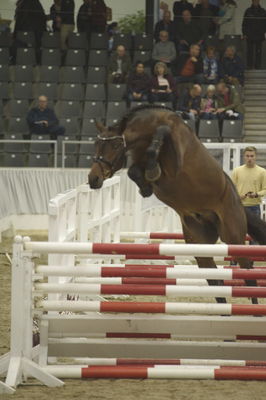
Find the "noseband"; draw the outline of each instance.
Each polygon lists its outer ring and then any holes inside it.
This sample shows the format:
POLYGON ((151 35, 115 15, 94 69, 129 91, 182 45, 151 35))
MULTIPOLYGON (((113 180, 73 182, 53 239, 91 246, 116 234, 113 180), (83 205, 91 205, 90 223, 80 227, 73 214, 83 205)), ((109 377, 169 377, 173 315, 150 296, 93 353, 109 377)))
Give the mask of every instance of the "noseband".
POLYGON ((103 176, 105 176, 103 165, 104 164, 108 166, 111 174, 110 177, 116 172, 115 168, 118 163, 119 162, 125 157, 125 153, 127 148, 125 139, 124 135, 120 136, 104 137, 98 135, 96 139, 100 141, 104 144, 114 140, 119 139, 121 140, 121 144, 116 150, 116 156, 112 162, 111 162, 107 160, 102 156, 96 157, 93 158, 94 162, 98 163, 101 169, 103 176), (120 153, 120 152, 122 146, 122 153, 120 153))

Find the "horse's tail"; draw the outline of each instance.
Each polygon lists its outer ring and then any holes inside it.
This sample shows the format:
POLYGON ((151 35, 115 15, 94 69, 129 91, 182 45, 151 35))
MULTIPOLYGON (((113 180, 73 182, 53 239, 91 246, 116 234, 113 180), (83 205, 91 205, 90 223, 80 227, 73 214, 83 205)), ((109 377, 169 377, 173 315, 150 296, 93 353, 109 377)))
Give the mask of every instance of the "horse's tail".
POLYGON ((266 222, 261 219, 256 215, 248 210, 248 209, 244 207, 246 215, 247 221, 248 234, 256 241, 261 245, 266 245, 266 222))

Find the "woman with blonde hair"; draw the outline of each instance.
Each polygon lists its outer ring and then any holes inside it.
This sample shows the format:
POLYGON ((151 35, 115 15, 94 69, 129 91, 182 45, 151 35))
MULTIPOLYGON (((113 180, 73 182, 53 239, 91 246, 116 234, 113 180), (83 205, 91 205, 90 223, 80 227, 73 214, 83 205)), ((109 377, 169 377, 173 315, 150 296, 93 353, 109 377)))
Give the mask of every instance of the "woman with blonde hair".
POLYGON ((169 102, 175 102, 176 98, 176 85, 173 76, 169 74, 168 69, 165 63, 161 62, 157 62, 154 67, 154 76, 151 80, 151 99, 150 97, 151 102, 158 102, 162 101, 169 102))

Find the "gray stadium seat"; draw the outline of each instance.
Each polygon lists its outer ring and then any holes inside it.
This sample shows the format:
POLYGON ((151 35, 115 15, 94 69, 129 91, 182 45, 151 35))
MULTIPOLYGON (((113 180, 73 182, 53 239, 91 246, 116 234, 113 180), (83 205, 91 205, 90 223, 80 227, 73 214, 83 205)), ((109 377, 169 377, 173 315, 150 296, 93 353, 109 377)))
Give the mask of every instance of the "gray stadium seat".
POLYGON ((89 51, 88 65, 91 66, 107 66, 108 64, 108 54, 107 50, 105 50, 97 49, 99 50, 93 49, 89 51))
MULTIPOLYGON (((4 64, 0 64, 0 81, 3 82, 8 82, 9 80, 9 68, 8 64, 4 64)), ((1 63, 1 59, 0 58, 0 63, 1 63)))
POLYGON ((18 82, 33 82, 34 78, 34 70, 32 65, 16 65, 12 67, 11 72, 12 80, 18 82))
POLYGON ((59 66, 53 65, 40 65, 38 71, 38 80, 39 82, 56 83, 59 81, 59 66))
POLYGON ((198 135, 199 138, 213 141, 218 141, 220 138, 219 120, 200 120, 199 122, 198 135))
POLYGON ((83 110, 82 103, 78 101, 66 101, 60 100, 56 103, 55 108, 55 112, 58 118, 65 118, 80 117, 82 114, 83 110))
POLYGON ((49 167, 49 155, 47 154, 40 154, 30 153, 29 156, 28 163, 28 167, 34 167, 38 168, 49 167))
POLYGON ((105 104, 102 102, 86 101, 84 105, 83 118, 87 118, 91 119, 92 118, 103 119, 105 116, 105 104))
POLYGON ((98 101, 105 101, 106 99, 106 94, 105 85, 103 84, 87 84, 86 87, 85 100, 98 101))
POLYGON ((50 66, 52 65, 56 66, 60 66, 61 64, 61 51, 57 48, 51 48, 49 49, 45 48, 42 50, 41 57, 41 64, 50 66))
POLYGON ((68 49, 67 52, 65 59, 64 65, 67 66, 80 66, 84 67, 86 65, 87 61, 86 51, 82 49, 68 49))
POLYGON ((10 60, 10 58, 9 49, 5 47, 0 47, 0 61, 1 65, 8 65, 10 60))
POLYGON ((16 58, 16 64, 25 65, 36 65, 36 58, 35 49, 33 48, 19 48, 17 49, 16 58))
POLYGON ((85 33, 74 32, 70 33, 67 39, 69 49, 82 49, 87 50, 88 48, 88 43, 87 34, 85 33))
POLYGON ((107 106, 106 119, 114 119, 121 118, 123 115, 127 110, 127 106, 125 102, 121 101, 119 102, 108 102, 107 106))
POLYGON ((12 97, 15 99, 33 99, 34 95, 33 94, 33 89, 32 82, 14 82, 12 85, 12 97))
POLYGON ((59 90, 60 96, 59 94, 60 99, 65 100, 79 101, 83 101, 84 97, 84 88, 82 84, 76 83, 68 83, 60 85, 59 90))
POLYGON ((35 35, 33 31, 17 31, 16 34, 16 38, 18 41, 18 46, 20 47, 30 47, 34 48, 36 45, 35 35), (24 45, 22 45, 20 46, 20 43, 24 45))
POLYGON ((60 70, 59 79, 60 83, 84 83, 85 81, 85 75, 84 68, 80 66, 64 66, 66 67, 61 67, 60 70))
POLYGON ((134 50, 152 50, 153 44, 153 37, 151 34, 147 34, 143 33, 145 34, 136 34, 133 38, 133 46, 134 50))
POLYGON ((42 36, 42 43, 41 41, 42 48, 46 48, 50 49, 53 48, 58 49, 60 46, 60 33, 58 32, 44 32, 42 36))
POLYGON ((6 118, 13 117, 20 117, 25 118, 29 110, 29 101, 26 99, 10 99, 5 106, 5 109, 4 114, 6 118))
POLYGON ((240 141, 242 140, 243 132, 243 121, 239 120, 224 120, 223 122, 221 135, 225 142, 226 141, 240 141))
POLYGON ((108 47, 108 37, 107 33, 100 33, 92 32, 90 40, 90 49, 107 49, 108 47))
POLYGON ((87 72, 87 83, 106 83, 106 79, 107 75, 106 67, 102 66, 90 67, 89 65, 87 72))
POLYGON ((108 97, 108 101, 121 101, 125 99, 126 91, 126 84, 109 84, 107 89, 108 97))

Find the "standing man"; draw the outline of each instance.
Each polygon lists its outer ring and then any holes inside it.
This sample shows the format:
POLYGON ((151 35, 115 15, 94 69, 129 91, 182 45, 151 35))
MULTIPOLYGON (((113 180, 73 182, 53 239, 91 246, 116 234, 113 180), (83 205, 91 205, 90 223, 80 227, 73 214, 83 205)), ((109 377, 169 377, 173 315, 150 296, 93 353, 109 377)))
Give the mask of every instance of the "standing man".
POLYGON ((69 34, 73 32, 75 27, 74 16, 75 3, 74 0, 61 0, 61 27, 60 32, 61 50, 67 50, 67 39, 69 35, 69 34))
POLYGON ((56 116, 54 111, 48 107, 48 98, 42 94, 38 99, 38 106, 33 108, 28 112, 27 119, 30 131, 30 134, 50 135, 51 139, 56 140, 58 135, 64 135, 65 131, 64 127, 59 125, 59 122, 56 116))
POLYGON ((242 25, 242 31, 243 35, 247 40, 247 64, 248 68, 253 69, 251 68, 259 69, 261 65, 262 42, 263 42, 265 38, 266 24, 266 13, 265 9, 260 6, 260 0, 252 0, 251 7, 247 8, 244 14, 242 25))
POLYGON ((244 158, 245 164, 241 166, 234 169, 232 175, 232 180, 235 185, 241 199, 243 206, 248 209, 253 213, 260 217, 260 206, 262 197, 266 195, 266 170, 256 164, 256 159, 257 151, 255 147, 251 146, 245 148, 244 153, 244 158))

